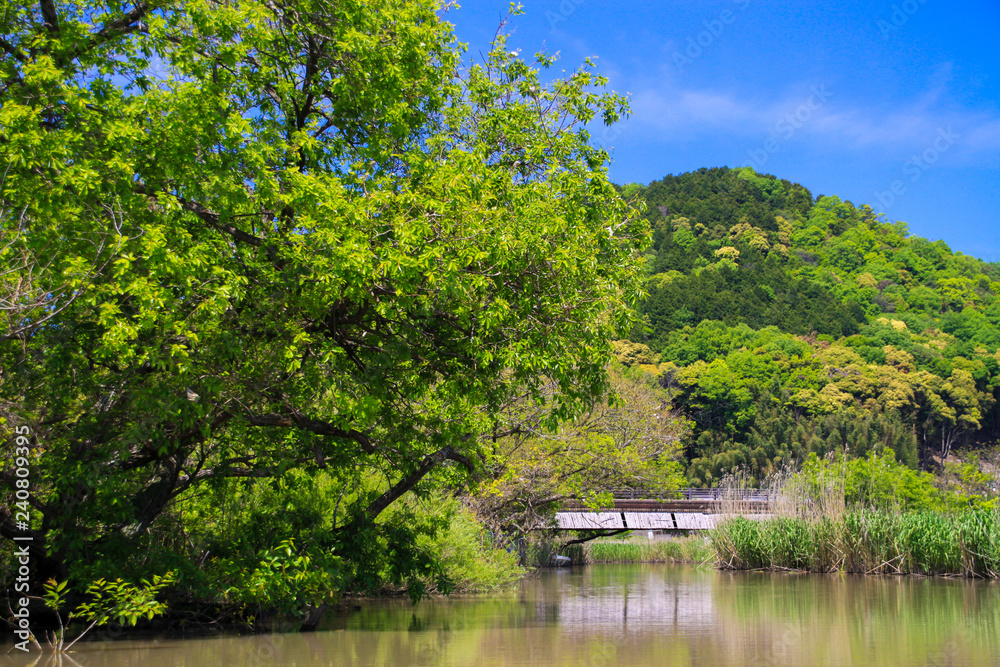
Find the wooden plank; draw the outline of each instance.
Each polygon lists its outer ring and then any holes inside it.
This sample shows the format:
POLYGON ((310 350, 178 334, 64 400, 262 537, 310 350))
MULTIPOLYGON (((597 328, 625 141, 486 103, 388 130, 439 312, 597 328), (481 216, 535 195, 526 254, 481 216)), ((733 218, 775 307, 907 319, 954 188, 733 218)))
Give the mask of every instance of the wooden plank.
POLYGON ((621 513, 601 512, 559 512, 556 516, 559 529, 621 529, 625 527, 622 522, 621 513))
POLYGON ((673 530, 675 526, 670 513, 627 512, 625 512, 625 521, 629 529, 644 529, 673 530))
POLYGON ((716 515, 699 513, 675 513, 677 528, 685 530, 709 530, 715 527, 720 515, 716 515))

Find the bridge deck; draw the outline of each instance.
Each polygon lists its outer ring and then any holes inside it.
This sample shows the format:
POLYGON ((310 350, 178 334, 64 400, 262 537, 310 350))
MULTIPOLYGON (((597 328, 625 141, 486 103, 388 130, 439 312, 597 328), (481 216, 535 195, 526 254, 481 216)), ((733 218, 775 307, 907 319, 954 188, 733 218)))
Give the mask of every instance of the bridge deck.
POLYGON ((596 512, 579 503, 568 501, 556 515, 557 529, 600 529, 617 530, 626 529, 649 530, 711 530, 722 517, 733 514, 759 519, 769 517, 769 501, 758 496, 744 498, 734 502, 706 498, 688 499, 646 499, 616 498, 612 508, 596 512))
MULTIPOLYGON (((715 500, 687 500, 615 499, 613 508, 604 511, 672 512, 693 512, 718 513, 729 510, 734 504, 741 514, 748 513, 767 512, 770 507, 770 502, 761 500, 740 500, 738 504, 715 500)), ((591 511, 582 504, 574 501, 569 501, 563 504, 563 511, 591 511)))

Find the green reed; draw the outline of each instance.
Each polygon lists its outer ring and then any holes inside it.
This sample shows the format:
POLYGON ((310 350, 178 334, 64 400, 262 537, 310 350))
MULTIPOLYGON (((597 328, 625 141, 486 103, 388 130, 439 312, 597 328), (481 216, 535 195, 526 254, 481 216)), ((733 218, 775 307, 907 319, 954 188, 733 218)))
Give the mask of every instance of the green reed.
POLYGON ((841 571, 850 573, 948 575, 995 578, 1000 576, 1000 512, 969 509, 951 514, 924 512, 901 513, 883 510, 846 511, 838 516, 814 518, 779 517, 762 520, 734 517, 725 520, 709 535, 717 566, 730 569, 785 569, 821 572, 841 571))
POLYGON ((584 544, 574 559, 574 563, 615 563, 619 564, 632 563, 702 563, 712 561, 713 553, 706 539, 698 535, 664 540, 653 540, 635 539, 627 541, 597 541, 584 544))

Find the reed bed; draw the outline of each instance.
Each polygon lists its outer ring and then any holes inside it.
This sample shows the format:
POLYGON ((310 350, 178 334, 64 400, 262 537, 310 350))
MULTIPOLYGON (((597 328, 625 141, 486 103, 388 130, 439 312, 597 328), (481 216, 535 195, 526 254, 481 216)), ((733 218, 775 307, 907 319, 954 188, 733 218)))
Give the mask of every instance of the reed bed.
POLYGON ((817 517, 777 516, 763 520, 732 516, 720 523, 709 537, 717 565, 724 569, 769 569, 876 574, 912 574, 996 578, 1000 577, 1000 512, 972 509, 950 514, 927 512, 902 513, 889 510, 864 509, 817 517))
POLYGON ((714 554, 709 541, 699 535, 663 540, 597 541, 583 544, 573 553, 566 553, 578 564, 675 563, 692 563, 697 564, 713 562, 714 554))

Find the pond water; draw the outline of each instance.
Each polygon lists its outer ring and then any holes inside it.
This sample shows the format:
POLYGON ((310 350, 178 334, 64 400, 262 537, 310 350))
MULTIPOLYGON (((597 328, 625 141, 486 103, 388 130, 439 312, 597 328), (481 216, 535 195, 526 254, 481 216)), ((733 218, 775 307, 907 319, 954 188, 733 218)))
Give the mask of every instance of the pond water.
MULTIPOLYGON (((219 665, 375 665, 382 666, 429 665, 546 666, 550 665, 783 666, 867 665, 883 667, 1000 666, 1000 584, 980 581, 789 574, 731 573, 669 565, 600 566, 544 571, 524 582, 517 593, 486 598, 459 598, 425 601, 414 607, 405 600, 364 602, 359 610, 329 616, 316 633, 79 644, 64 665, 156 667, 219 665)), ((32 665, 32 660, 12 652, 0 663, 32 665)))

